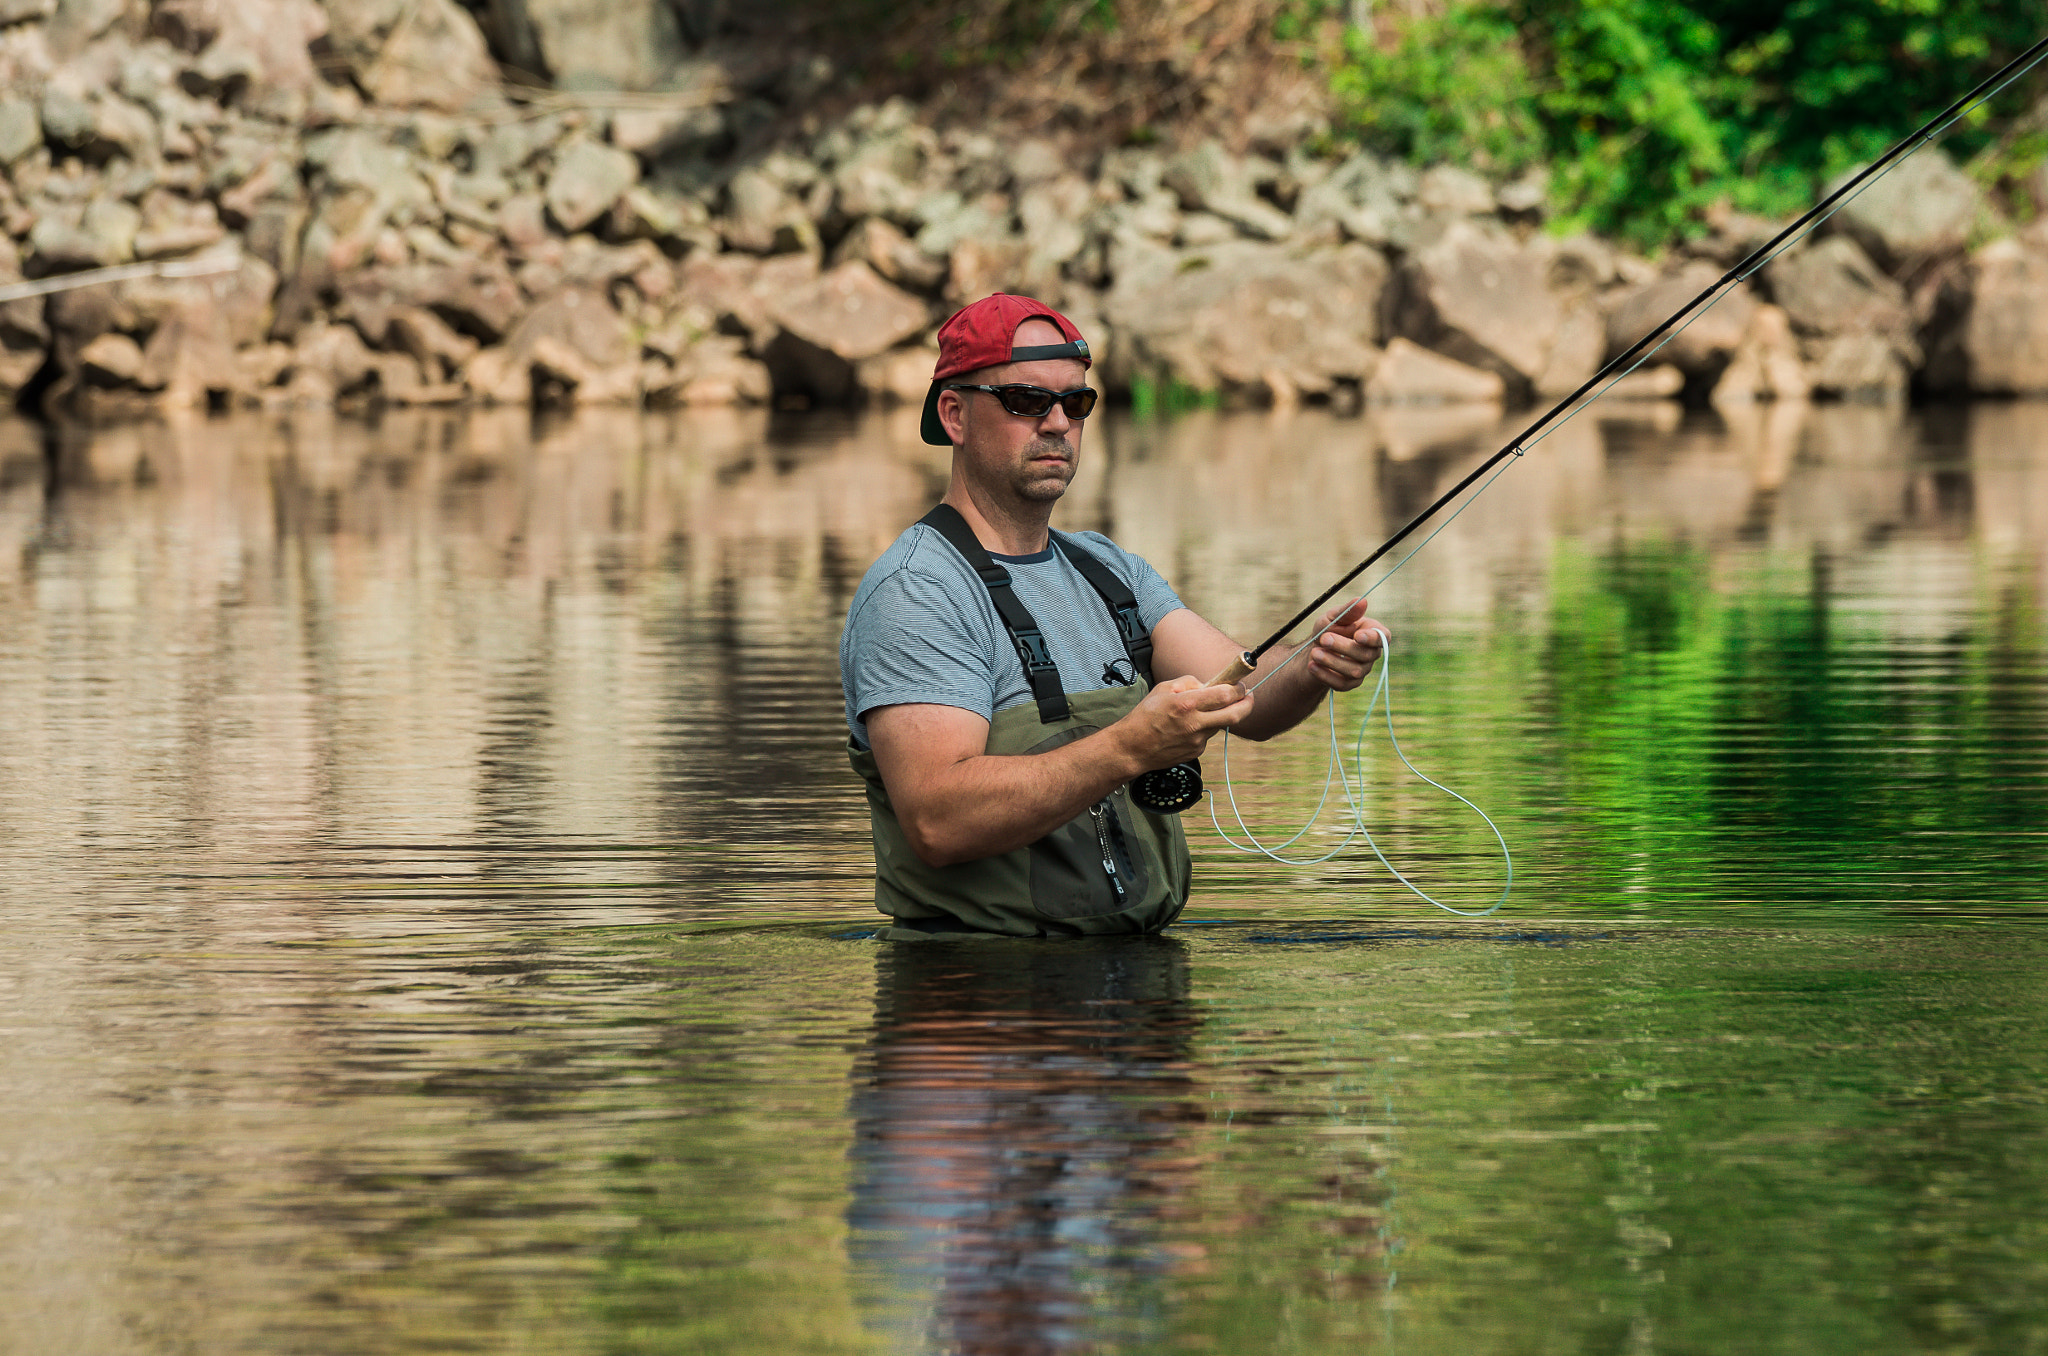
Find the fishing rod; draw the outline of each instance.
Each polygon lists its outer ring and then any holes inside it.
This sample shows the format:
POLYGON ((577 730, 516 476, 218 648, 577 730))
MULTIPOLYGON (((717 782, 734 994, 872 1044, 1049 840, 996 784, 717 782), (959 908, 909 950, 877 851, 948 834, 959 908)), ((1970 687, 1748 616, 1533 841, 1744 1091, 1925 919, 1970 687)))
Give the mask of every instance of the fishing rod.
POLYGON ((1242 654, 1211 680, 1212 684, 1235 683, 1253 672, 1261 658, 1353 581, 1510 456, 1520 456, 1542 430, 1579 412, 1605 391, 1601 383, 1619 379, 1649 355, 1684 322, 1704 311, 1806 230, 1830 214, 1870 182, 1922 147, 1975 105, 1991 97, 2048 56, 2048 37, 2043 38, 1862 170, 1757 249, 1565 397, 1426 508, 1260 644, 1242 654))

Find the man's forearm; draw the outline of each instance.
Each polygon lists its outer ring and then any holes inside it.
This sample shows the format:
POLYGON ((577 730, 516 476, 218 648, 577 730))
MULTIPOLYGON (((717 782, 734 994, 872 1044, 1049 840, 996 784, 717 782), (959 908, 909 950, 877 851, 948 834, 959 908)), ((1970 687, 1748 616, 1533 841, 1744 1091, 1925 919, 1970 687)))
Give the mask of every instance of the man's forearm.
POLYGON ((926 808, 901 820, 914 850, 931 865, 940 866, 1002 854, 1039 840, 1145 770, 1121 746, 1112 729, 1099 732, 1038 755, 975 755, 941 769, 917 799, 926 808))
POLYGON ((1314 678, 1308 669, 1306 656, 1291 665, 1285 662, 1295 651, 1268 651, 1253 675, 1244 680, 1247 687, 1257 684, 1253 711, 1232 733, 1257 741, 1267 740, 1292 728, 1313 713, 1327 694, 1328 688, 1314 678))

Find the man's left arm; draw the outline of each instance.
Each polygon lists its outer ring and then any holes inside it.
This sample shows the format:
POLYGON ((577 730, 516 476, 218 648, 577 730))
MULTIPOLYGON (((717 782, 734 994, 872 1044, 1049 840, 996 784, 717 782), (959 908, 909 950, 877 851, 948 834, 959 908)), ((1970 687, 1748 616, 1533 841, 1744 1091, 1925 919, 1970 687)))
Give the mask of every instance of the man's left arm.
MULTIPOLYGON (((1288 730, 1314 712, 1328 692, 1355 690, 1381 657, 1383 623, 1369 617, 1362 601, 1348 605, 1308 647, 1308 653, 1292 664, 1285 663, 1300 647, 1275 647, 1262 656, 1255 673, 1241 681, 1247 689, 1256 687, 1252 712, 1232 730, 1234 734, 1262 741, 1288 730)), ((1186 674, 1207 682, 1242 654, 1244 647, 1184 606, 1164 616, 1152 630, 1154 678, 1161 683, 1186 674)))

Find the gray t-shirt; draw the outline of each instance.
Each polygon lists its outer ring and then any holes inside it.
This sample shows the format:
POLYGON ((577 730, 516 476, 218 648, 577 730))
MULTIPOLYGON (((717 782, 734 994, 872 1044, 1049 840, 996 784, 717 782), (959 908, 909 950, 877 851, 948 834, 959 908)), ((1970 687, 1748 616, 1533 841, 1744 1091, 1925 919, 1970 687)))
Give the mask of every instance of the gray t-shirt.
MULTIPOLYGON (((997 711, 1032 700, 1021 662, 982 581, 966 561, 936 530, 917 523, 902 534, 868 570, 851 603, 840 654, 847 723, 859 745, 869 746, 863 716, 880 706, 913 703, 954 706, 990 719, 997 711)), ((1109 608, 1084 577, 1052 546, 1030 556, 991 555, 1010 573, 1015 594, 1036 620, 1067 691, 1080 693, 1131 681, 1134 675, 1109 608)), ((1183 602, 1149 564, 1097 533, 1077 533, 1075 542, 1125 581, 1137 600, 1141 622, 1148 631, 1183 602)))

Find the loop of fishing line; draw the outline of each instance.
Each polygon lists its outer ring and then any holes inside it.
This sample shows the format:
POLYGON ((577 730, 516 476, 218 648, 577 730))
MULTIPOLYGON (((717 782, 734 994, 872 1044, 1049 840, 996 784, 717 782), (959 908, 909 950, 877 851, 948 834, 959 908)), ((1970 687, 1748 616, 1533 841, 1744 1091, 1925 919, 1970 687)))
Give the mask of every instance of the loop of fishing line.
MULTIPOLYGON (((1335 693, 1328 702, 1329 761, 1318 805, 1300 829, 1279 844, 1263 844, 1247 824, 1237 799, 1229 762, 1229 730, 1224 730, 1223 787, 1244 842, 1239 842, 1220 824, 1214 794, 1209 797, 1212 823, 1221 839, 1235 851, 1262 855, 1279 863, 1297 866, 1316 865, 1336 857, 1356 839, 1362 838, 1389 873, 1413 894, 1440 909, 1461 917, 1488 917, 1499 910, 1510 895, 1513 878, 1512 855, 1499 828, 1486 812, 1467 798, 1420 772, 1402 749, 1393 723, 1390 683, 1391 641, 1384 629, 1373 628, 1381 642, 1379 676, 1358 725, 1353 745, 1353 760, 1357 767, 1356 788, 1346 770, 1338 734, 1335 693), (1362 746, 1375 708, 1382 712, 1391 746, 1404 767, 1417 778, 1478 813, 1501 847, 1505 874, 1500 896, 1484 910, 1460 909, 1440 901, 1422 889, 1390 861, 1365 824, 1363 798, 1365 783, 1362 746), (1288 857, 1283 851, 1308 834, 1321 819, 1328 804, 1333 782, 1341 786, 1351 822, 1342 839, 1328 851, 1315 857, 1288 857)), ((1345 612, 1364 601, 1363 595, 1342 606, 1313 637, 1249 689, 1254 691, 1303 654, 1345 612)))

